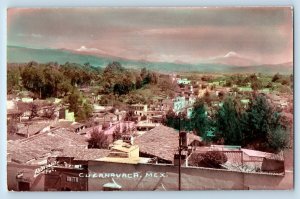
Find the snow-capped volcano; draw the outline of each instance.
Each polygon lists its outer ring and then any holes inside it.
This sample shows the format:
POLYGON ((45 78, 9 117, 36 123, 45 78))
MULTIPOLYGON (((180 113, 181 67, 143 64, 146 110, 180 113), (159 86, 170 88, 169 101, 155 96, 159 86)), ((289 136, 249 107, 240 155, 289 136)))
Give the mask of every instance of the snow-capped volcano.
POLYGON ((222 64, 226 65, 239 66, 253 66, 258 64, 257 62, 247 57, 241 55, 233 51, 231 51, 222 56, 218 56, 210 59, 209 62, 212 63, 222 64))
POLYGON ((233 51, 232 51, 229 52, 225 55, 222 57, 235 57, 239 55, 235 52, 233 51))

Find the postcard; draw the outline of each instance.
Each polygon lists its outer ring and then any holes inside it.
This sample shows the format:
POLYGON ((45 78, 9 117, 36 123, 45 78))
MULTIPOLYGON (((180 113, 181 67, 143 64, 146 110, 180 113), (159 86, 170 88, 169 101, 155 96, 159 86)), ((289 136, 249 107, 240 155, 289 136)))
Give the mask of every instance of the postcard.
POLYGON ((233 190, 293 190, 294 162, 293 158, 294 142, 294 100, 293 53, 293 7, 134 7, 8 8, 7 16, 7 190, 12 191, 144 191, 233 190))

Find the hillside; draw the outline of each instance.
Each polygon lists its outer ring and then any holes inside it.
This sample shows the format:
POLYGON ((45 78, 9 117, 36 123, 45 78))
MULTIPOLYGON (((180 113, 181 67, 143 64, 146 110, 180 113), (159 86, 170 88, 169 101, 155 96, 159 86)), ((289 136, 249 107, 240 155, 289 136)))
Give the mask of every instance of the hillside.
POLYGON ((149 68, 148 69, 167 73, 172 72, 186 72, 188 71, 214 73, 251 73, 255 72, 260 73, 269 73, 273 74, 279 72, 279 73, 288 74, 292 73, 293 70, 292 63, 281 64, 275 65, 267 65, 245 66, 228 65, 220 63, 204 63, 194 64, 176 63, 156 62, 152 62, 131 60, 115 57, 104 56, 98 55, 80 54, 70 51, 63 49, 36 49, 23 47, 13 46, 7 46, 7 63, 23 63, 31 61, 35 61, 41 63, 54 62, 58 62, 59 64, 63 64, 66 62, 70 62, 74 63, 83 64, 87 62, 94 66, 101 67, 105 67, 109 63, 113 61, 117 61, 121 63, 123 67, 134 69, 139 69, 145 67, 149 68))

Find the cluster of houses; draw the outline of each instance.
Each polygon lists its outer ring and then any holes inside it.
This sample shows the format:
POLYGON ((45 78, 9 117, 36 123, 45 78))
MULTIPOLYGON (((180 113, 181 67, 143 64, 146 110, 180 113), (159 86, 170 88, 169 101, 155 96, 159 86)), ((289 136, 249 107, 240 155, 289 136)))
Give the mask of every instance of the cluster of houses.
MULTIPOLYGON (((194 103, 197 97, 202 97, 207 91, 219 97, 219 92, 232 92, 226 88, 216 85, 211 90, 211 85, 199 85, 195 87, 189 79, 175 78, 180 88, 173 99, 160 99, 151 104, 134 104, 130 106, 134 120, 130 121, 126 120, 127 110, 118 110, 111 106, 103 106, 94 104, 91 120, 85 123, 77 123, 73 112, 70 112, 60 99, 52 99, 51 101, 35 100, 29 97, 20 98, 13 96, 8 96, 7 105, 7 120, 16 122, 17 130, 13 135, 8 135, 8 177, 8 186, 10 190, 87 190, 86 181, 81 185, 81 180, 78 176, 78 172, 86 169, 89 161, 105 162, 123 164, 142 164, 169 165, 175 164, 178 151, 178 131, 162 124, 163 116, 170 110, 177 114, 184 113, 191 118, 194 103), (93 133, 103 133, 107 138, 109 147, 104 149, 89 148, 88 141, 93 133), (46 168, 37 172, 36 168, 49 164, 49 159, 56 159, 55 171, 50 171, 46 168), (116 132, 121 133, 121 137, 116 140, 114 136, 116 132), (33 105, 39 103, 38 110, 33 105), (42 188, 38 186, 42 182, 42 188)), ((230 154, 244 154, 239 157, 238 163, 242 162, 252 168, 252 162, 260 162, 254 167, 267 172, 283 172, 282 165, 282 156, 274 158, 271 154, 237 148, 229 148, 225 146, 215 146, 229 154, 227 163, 224 168, 235 170, 232 168, 244 169, 243 164, 236 165, 236 155, 234 159, 230 154), (265 161, 271 159, 274 163, 271 169, 265 161)), ((182 166, 189 167, 189 158, 195 154, 213 150, 217 148, 205 147, 200 137, 190 132, 186 135, 186 144, 187 148, 182 159, 182 166)), ((243 99, 245 104, 249 103, 248 99, 243 99)), ((221 106, 219 101, 215 101, 217 106, 221 106)), ((107 184, 106 188, 111 188, 107 184)))

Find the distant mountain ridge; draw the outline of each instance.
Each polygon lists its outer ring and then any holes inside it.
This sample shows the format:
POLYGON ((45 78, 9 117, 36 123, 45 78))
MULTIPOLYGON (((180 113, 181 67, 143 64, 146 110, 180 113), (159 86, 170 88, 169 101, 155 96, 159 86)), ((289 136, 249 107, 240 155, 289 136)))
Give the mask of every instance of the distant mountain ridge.
POLYGON ((81 64, 88 62, 93 66, 104 67, 109 63, 113 61, 119 61, 125 68, 138 69, 145 67, 149 69, 164 72, 196 72, 219 73, 268 73, 273 74, 278 72, 284 74, 289 74, 293 72, 293 63, 291 62, 273 65, 275 64, 256 65, 250 60, 239 57, 234 54, 218 58, 208 63, 188 64, 181 62, 174 63, 164 62, 153 62, 133 60, 106 55, 100 55, 90 54, 86 52, 77 52, 64 49, 37 49, 15 46, 7 46, 7 63, 23 63, 31 61, 35 61, 40 63, 55 62, 62 64, 69 62, 81 64))

